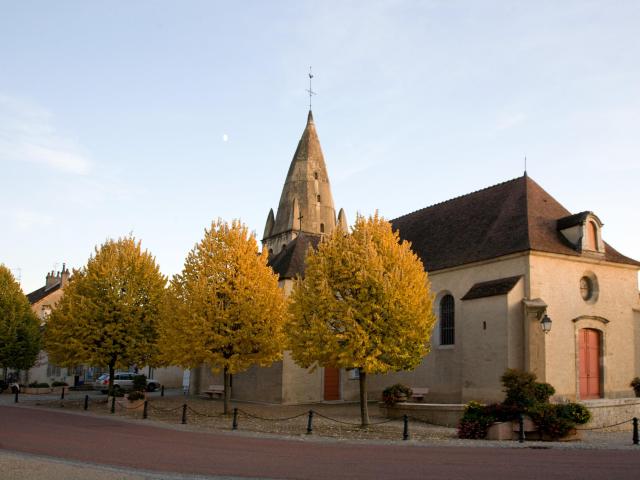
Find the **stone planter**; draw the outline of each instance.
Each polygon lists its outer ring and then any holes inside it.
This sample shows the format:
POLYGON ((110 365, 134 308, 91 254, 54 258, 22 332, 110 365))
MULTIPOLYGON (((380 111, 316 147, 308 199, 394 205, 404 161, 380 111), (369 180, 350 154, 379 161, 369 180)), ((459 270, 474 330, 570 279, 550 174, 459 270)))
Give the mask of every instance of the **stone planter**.
POLYGON ((496 440, 500 441, 505 440, 513 440, 513 428, 511 422, 494 422, 487 431, 486 440, 496 440))
POLYGON ((29 394, 41 395, 42 394, 48 394, 52 392, 52 389, 49 387, 41 388, 27 387, 23 387, 25 388, 21 389, 20 393, 29 394))

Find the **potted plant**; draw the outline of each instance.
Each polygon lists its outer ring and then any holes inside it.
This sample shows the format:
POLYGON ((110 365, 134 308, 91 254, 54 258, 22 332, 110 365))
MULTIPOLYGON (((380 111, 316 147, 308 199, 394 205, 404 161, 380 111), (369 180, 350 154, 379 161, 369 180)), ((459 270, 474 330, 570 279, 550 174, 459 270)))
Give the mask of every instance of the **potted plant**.
POLYGON ((405 402, 413 393, 411 388, 406 386, 402 384, 395 384, 383 390, 382 397, 382 401, 388 406, 392 406, 399 402, 405 402))
POLYGON ((634 390, 635 395, 636 397, 640 397, 640 377, 636 377, 631 381, 630 385, 634 390))

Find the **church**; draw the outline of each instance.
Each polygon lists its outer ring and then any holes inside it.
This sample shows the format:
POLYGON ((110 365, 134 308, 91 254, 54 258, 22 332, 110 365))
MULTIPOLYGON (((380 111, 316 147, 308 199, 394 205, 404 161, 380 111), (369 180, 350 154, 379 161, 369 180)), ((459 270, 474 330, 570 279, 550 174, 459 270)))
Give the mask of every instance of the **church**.
MULTIPOLYGON (((409 241, 429 274, 437 322, 431 337, 431 351, 414 371, 369 376, 369 398, 378 398, 384 388, 398 382, 428 390, 425 402, 460 404, 472 400, 490 402, 504 399, 499 378, 508 367, 530 371, 556 388, 556 399, 577 400, 633 397, 630 381, 640 374, 640 296, 638 288, 639 262, 624 256, 604 241, 604 224, 594 211, 586 211, 572 214, 525 173, 521 176, 390 220, 403 241, 409 241)), ((296 276, 304 275, 306 251, 336 229, 348 232, 347 217, 342 209, 336 214, 328 174, 311 110, 287 174, 276 214, 269 210, 262 242, 269 253, 269 263, 279 276, 281 288, 289 295, 296 276)), ((233 399, 288 404, 358 399, 357 371, 322 368, 309 370, 298 367, 285 351, 283 360, 267 368, 254 367, 233 377, 232 395, 233 399)), ((219 383, 206 366, 195 370, 192 386, 195 391, 206 390, 208 384, 219 383)))

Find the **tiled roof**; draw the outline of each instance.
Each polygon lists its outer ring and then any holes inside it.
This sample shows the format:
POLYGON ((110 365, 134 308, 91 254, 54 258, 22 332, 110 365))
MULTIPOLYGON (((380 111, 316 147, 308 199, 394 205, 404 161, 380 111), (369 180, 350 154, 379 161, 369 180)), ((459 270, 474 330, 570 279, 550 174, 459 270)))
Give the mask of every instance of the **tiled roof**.
POLYGON ((474 284, 471 288, 462 298, 462 300, 468 300, 508 294, 522 276, 513 276, 474 284))
POLYGON ((55 292, 61 287, 61 283, 59 282, 54 285, 48 288, 44 286, 26 295, 30 303, 33 304, 44 298, 51 293, 55 292))
MULTIPOLYGON (((560 204, 528 176, 524 176, 428 207, 392 220, 392 228, 399 231, 400 237, 411 242, 413 249, 421 259, 427 271, 433 271, 479 261, 487 260, 518 252, 535 251, 563 254, 570 256, 581 256, 580 252, 571 247, 557 230, 557 220, 571 216, 569 211, 560 204)), ((640 263, 621 254, 605 243, 605 261, 640 266, 640 263)))
POLYGON ((269 264, 281 279, 289 279, 304 275, 306 254, 310 247, 317 248, 320 241, 320 236, 301 233, 297 238, 293 240, 280 252, 272 256, 269 260, 269 264))

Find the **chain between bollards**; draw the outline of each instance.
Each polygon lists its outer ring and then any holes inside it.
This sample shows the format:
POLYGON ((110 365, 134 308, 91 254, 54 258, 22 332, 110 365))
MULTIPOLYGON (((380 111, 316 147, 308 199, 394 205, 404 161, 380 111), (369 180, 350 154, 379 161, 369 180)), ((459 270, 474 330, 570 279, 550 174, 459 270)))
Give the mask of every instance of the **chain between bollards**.
POLYGON ((183 408, 182 415, 182 424, 186 424, 187 422, 187 404, 183 404, 182 410, 183 408))
POLYGON ((307 431, 305 432, 308 434, 312 434, 313 430, 312 421, 313 423, 313 410, 309 410, 308 415, 307 431))
POLYGON ((524 420, 524 416, 523 414, 519 414, 518 420, 519 426, 519 430, 518 439, 519 443, 523 443, 525 441, 524 420))
POLYGON ((84 400, 84 409, 85 411, 88 410, 89 399, 89 395, 87 394, 86 393, 84 400))
POLYGON ((633 444, 638 446, 639 442, 638 421, 638 417, 633 417, 633 444))
POLYGON ((148 417, 148 401, 146 400, 144 401, 143 412, 143 419, 147 419, 148 417))
POLYGON ((238 424, 238 408, 236 407, 234 407, 233 413, 232 430, 237 430, 238 424))
POLYGON ((405 441, 409 439, 409 418, 407 414, 406 414, 404 415, 403 416, 403 425, 404 423, 403 430, 403 440, 405 440, 405 441))
POLYGON ((110 412, 111 414, 115 414, 115 409, 116 397, 114 396, 112 396, 112 399, 110 412))

